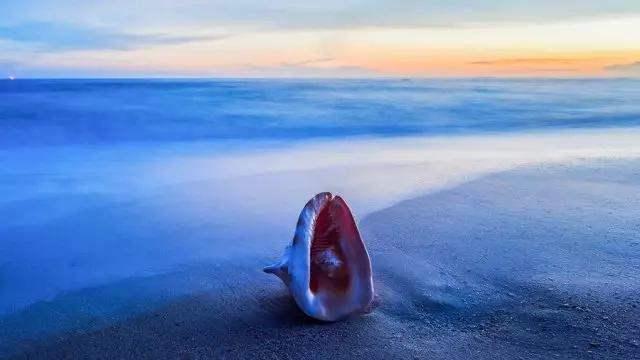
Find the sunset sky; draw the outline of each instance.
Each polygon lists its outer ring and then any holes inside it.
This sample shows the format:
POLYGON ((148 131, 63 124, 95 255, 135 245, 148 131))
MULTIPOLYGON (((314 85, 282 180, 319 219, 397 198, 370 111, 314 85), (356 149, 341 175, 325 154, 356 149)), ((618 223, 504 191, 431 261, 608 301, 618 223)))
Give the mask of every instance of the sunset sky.
POLYGON ((0 5, 0 76, 31 77, 213 77, 217 76, 266 77, 487 76, 640 76, 640 0, 531 1, 463 0, 444 1, 346 0, 302 1, 198 0, 176 1, 126 0, 102 1, 4 0, 0 5))

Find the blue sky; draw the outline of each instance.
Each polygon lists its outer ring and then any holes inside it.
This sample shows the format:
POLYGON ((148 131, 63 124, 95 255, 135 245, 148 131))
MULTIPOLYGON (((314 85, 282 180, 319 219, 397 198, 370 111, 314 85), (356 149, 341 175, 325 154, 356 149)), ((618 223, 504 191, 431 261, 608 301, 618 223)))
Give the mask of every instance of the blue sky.
POLYGON ((430 76, 519 75, 633 75, 639 72, 637 63, 640 57, 640 0, 592 1, 454 1, 328 0, 320 2, 283 1, 121 1, 99 2, 95 1, 5 0, 0 5, 0 74, 43 77, 52 76, 369 76, 420 75, 430 76))

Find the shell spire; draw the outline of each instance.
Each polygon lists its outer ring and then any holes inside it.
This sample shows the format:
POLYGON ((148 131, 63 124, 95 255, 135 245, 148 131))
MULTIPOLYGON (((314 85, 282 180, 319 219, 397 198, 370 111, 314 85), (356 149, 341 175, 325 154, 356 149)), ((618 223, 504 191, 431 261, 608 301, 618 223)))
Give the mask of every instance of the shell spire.
POLYGON ((374 292, 370 259, 352 214, 346 202, 339 196, 335 196, 328 192, 315 195, 305 206, 299 217, 292 243, 287 247, 281 260, 273 265, 264 268, 265 272, 275 274, 285 283, 300 309, 309 316, 324 321, 335 321, 354 313, 367 311, 372 301, 374 292))

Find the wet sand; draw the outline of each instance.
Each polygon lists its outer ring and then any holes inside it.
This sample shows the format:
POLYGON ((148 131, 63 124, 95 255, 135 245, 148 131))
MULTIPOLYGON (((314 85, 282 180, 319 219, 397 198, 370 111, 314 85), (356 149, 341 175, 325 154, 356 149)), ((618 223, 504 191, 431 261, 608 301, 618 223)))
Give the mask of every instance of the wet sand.
POLYGON ((40 302, 0 321, 5 354, 13 353, 16 358, 96 358, 165 359, 240 358, 315 358, 538 359, 640 359, 640 161, 622 160, 528 167, 492 175, 449 189, 400 203, 367 216, 359 223, 372 258, 378 304, 372 313, 336 323, 320 323, 306 318, 295 306, 280 281, 262 273, 261 267, 273 260, 270 256, 223 259, 191 266, 170 274, 130 279, 104 286, 69 293, 48 302, 40 302), (44 332, 45 323, 59 326, 44 332))

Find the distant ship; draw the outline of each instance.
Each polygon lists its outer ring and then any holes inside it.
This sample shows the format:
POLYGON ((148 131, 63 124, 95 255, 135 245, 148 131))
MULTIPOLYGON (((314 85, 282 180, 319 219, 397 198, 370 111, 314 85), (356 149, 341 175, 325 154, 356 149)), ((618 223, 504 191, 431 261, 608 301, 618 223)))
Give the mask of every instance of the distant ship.
POLYGON ((15 80, 15 77, 13 76, 8 76, 8 79, 11 80, 15 80))

